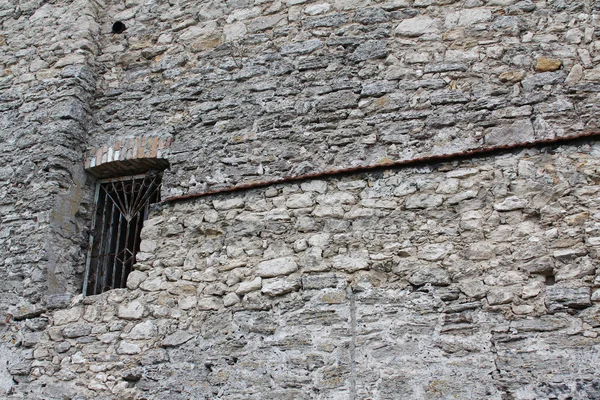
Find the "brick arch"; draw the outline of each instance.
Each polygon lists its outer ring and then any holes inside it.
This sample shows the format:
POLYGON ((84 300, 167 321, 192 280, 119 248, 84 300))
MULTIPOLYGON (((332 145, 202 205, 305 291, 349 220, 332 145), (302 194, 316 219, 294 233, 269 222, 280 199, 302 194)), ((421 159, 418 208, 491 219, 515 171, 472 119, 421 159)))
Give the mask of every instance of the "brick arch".
POLYGON ((113 143, 100 147, 92 148, 87 152, 85 162, 85 168, 88 173, 98 178, 104 178, 128 175, 140 174, 155 169, 162 170, 168 167, 169 163, 166 157, 169 148, 173 140, 172 136, 144 136, 141 137, 117 138, 113 143))

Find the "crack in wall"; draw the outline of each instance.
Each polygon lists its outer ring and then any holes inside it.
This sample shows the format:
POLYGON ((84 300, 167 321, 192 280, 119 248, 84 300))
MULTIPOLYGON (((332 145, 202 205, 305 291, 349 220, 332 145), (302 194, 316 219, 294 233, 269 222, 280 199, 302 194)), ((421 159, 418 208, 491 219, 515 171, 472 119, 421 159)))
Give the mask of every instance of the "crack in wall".
POLYGON ((350 302, 350 320, 351 340, 349 348, 350 354, 350 367, 351 367, 349 383, 350 387, 350 393, 349 400, 355 400, 356 396, 356 378, 357 376, 356 369, 356 307, 355 296, 352 287, 347 287, 348 295, 350 302))

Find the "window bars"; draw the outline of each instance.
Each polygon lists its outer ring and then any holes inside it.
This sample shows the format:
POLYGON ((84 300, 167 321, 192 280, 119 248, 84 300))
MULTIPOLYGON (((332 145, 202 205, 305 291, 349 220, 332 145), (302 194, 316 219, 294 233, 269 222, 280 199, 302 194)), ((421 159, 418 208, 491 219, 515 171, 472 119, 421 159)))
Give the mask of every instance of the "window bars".
POLYGON ((126 286, 127 277, 136 261, 136 254, 139 250, 141 240, 140 235, 143 223, 147 219, 149 205, 160 201, 160 195, 161 177, 160 173, 149 173, 142 176, 123 177, 98 181, 96 193, 95 214, 91 234, 83 290, 84 295, 95 295, 114 288, 122 288, 126 286))

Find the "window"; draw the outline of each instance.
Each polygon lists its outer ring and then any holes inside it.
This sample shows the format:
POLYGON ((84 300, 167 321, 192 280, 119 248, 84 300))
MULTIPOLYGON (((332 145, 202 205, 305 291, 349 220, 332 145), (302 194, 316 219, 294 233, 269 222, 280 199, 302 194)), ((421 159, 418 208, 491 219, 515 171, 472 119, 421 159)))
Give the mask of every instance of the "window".
POLYGON ((99 180, 97 184, 94 219, 91 234, 83 290, 84 295, 95 295, 114 288, 122 288, 126 286, 127 277, 136 262, 136 254, 139 250, 140 242, 140 235, 143 223, 147 218, 149 205, 160 201, 161 174, 157 172, 150 172, 145 175, 132 176, 109 179, 99 180))

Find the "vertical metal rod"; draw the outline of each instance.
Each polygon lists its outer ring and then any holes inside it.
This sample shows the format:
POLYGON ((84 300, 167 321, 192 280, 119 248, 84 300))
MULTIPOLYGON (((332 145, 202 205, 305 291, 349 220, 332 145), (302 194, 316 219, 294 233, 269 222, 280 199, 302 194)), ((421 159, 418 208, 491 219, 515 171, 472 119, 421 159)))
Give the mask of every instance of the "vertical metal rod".
POLYGON ((114 210, 115 206, 113 202, 109 205, 105 205, 106 208, 110 207, 110 218, 107 218, 107 224, 105 229, 105 233, 107 233, 107 238, 104 250, 103 251, 103 257, 101 266, 102 274, 102 278, 100 290, 100 293, 104 292, 107 286, 108 282, 108 270, 107 265, 109 262, 111 249, 111 245, 113 240, 112 231, 112 227, 114 223, 114 210))
MULTIPOLYGON (((128 196, 126 189, 126 183, 130 180, 128 179, 127 181, 120 181, 121 189, 120 193, 122 194, 122 207, 123 207, 122 211, 126 219, 128 220, 130 219, 129 214, 129 208, 130 208, 128 196)), ((129 178, 133 181, 133 177, 129 178)), ((121 197, 118 198, 121 199, 121 197)))
POLYGON ((111 258, 114 257, 114 240, 115 238, 113 233, 115 221, 115 214, 116 204, 112 201, 111 208, 111 216, 107 234, 108 234, 107 247, 105 253, 106 256, 105 261, 107 261, 103 265, 103 269, 105 273, 105 281, 103 285, 102 291, 104 292, 106 288, 109 284, 109 278, 111 278, 109 275, 111 262, 111 258))
POLYGON ((141 230, 140 224, 142 221, 141 215, 141 211, 137 213, 135 219, 135 223, 134 236, 131 249, 132 253, 131 261, 128 265, 124 267, 125 271, 123 275, 123 281, 125 280, 125 276, 130 273, 136 261, 136 256, 139 245, 138 240, 139 234, 141 230))
POLYGON ((136 181, 132 176, 131 184, 131 188, 130 199, 129 197, 130 202, 128 205, 127 213, 130 218, 133 218, 135 213, 133 212, 133 208, 135 200, 135 181, 136 181))
POLYGON ((126 219, 125 241, 124 241, 122 269, 121 280, 122 287, 124 287, 123 278, 123 277, 126 273, 126 266, 129 259, 129 238, 131 226, 131 219, 126 219))
POLYGON ((106 204, 108 197, 108 193, 104 190, 105 194, 104 197, 104 201, 102 207, 102 217, 101 230, 100 241, 98 249, 98 256, 96 259, 96 269, 95 273, 96 277, 94 284, 94 295, 98 294, 98 284, 100 280, 100 272, 99 264, 101 264, 101 257, 103 245, 105 228, 106 208, 106 204))
POLYGON ((119 221, 118 224, 116 240, 116 244, 114 252, 115 252, 113 264, 112 287, 112 288, 116 288, 115 284, 116 284, 117 265, 118 261, 118 255, 120 251, 120 246, 121 248, 120 241, 121 229, 123 221, 123 216, 119 211, 119 218, 118 216, 119 221))
POLYGON ((128 179, 124 179, 117 182, 113 182, 113 186, 114 185, 119 187, 118 192, 118 196, 116 196, 118 199, 120 203, 121 207, 121 211, 125 217, 126 216, 127 216, 129 205, 127 195, 127 193, 125 189, 126 184, 133 178, 131 177, 126 178, 128 179))
MULTIPOLYGON (((135 256, 137 251, 136 244, 137 238, 139 231, 138 227, 140 218, 139 215, 139 211, 134 214, 134 210, 130 210, 132 218, 130 222, 133 228, 133 241, 130 243, 128 239, 127 246, 130 251, 131 255, 127 260, 127 262, 123 265, 123 269, 121 285, 124 287, 126 283, 126 279, 127 275, 131 272, 133 264, 135 263, 135 256)), ((139 190, 135 192, 135 181, 132 184, 132 194, 131 203, 133 207, 135 204, 135 196, 138 195, 139 197, 140 191, 144 190, 142 185, 139 190)))

